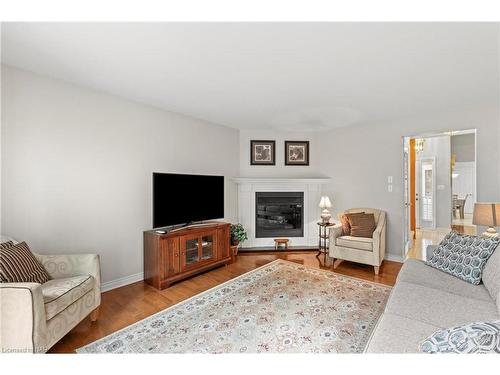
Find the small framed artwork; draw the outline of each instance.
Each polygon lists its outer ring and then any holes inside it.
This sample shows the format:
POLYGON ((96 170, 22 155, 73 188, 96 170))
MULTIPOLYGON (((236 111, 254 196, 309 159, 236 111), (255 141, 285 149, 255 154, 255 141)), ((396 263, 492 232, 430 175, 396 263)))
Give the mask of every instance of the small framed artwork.
POLYGON ((250 140, 250 165, 275 165, 275 140, 250 140))
POLYGON ((285 165, 305 166, 309 166, 309 141, 285 141, 285 165))

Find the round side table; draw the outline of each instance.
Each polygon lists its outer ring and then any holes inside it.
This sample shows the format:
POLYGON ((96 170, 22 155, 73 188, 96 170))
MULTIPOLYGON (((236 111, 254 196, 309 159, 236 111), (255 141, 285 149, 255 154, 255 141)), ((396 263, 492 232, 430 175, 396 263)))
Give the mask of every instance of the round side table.
POLYGON ((326 261, 326 256, 328 252, 329 248, 329 228, 330 228, 336 225, 336 223, 324 223, 321 221, 319 222, 317 222, 317 223, 319 230, 319 245, 317 257, 319 256, 323 253, 326 261))

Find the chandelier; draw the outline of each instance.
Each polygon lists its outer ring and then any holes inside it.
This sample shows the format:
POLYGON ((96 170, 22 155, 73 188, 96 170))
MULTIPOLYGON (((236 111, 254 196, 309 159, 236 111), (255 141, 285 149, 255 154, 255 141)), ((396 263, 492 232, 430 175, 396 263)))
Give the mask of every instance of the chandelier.
POLYGON ((422 152, 424 149, 425 139, 423 138, 419 138, 415 140, 415 151, 418 153, 422 152))

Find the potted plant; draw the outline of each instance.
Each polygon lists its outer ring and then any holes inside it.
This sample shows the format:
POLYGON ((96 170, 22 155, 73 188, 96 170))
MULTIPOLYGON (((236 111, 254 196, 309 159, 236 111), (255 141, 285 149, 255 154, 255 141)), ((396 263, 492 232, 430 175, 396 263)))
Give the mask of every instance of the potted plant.
POLYGON ((233 248, 234 246, 235 256, 237 253, 239 244, 243 242, 248 239, 247 233, 243 227, 242 224, 238 223, 236 224, 231 224, 230 232, 231 236, 231 244, 233 248))

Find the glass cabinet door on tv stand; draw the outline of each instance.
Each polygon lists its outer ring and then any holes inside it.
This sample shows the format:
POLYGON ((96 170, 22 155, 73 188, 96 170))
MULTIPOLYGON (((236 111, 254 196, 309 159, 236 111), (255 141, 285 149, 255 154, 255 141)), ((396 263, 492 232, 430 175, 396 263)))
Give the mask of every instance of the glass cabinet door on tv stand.
POLYGON ((189 236, 184 236, 181 240, 181 267, 183 270, 198 265, 199 263, 212 261, 215 257, 215 250, 214 241, 216 237, 214 232, 209 234, 189 236))

